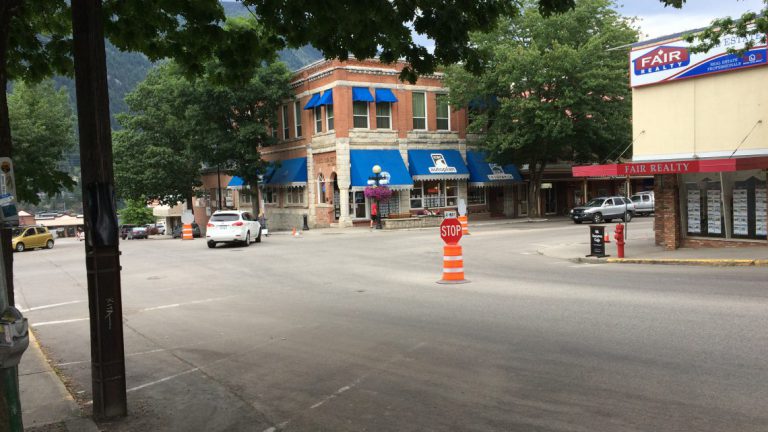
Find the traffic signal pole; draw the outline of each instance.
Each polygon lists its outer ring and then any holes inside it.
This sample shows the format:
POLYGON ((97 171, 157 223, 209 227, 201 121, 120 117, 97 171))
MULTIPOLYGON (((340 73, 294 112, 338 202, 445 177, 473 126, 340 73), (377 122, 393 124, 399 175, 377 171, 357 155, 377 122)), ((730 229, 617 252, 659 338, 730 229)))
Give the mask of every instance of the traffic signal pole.
POLYGON ((123 335, 120 265, 118 242, 119 235, 115 201, 114 178, 109 111, 102 8, 102 0, 71 0, 72 13, 75 75, 81 162, 81 180, 86 237, 85 246, 90 318, 93 412, 95 419, 112 419, 127 416, 127 405, 123 335))

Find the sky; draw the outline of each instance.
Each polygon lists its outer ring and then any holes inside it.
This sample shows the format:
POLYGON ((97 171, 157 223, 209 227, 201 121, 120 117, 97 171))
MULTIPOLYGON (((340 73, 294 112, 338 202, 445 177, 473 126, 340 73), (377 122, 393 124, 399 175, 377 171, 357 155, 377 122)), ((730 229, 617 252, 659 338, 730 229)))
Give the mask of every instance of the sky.
POLYGON ((657 37, 694 29, 709 25, 713 19, 727 16, 738 17, 750 10, 756 12, 762 9, 764 4, 762 0, 688 0, 681 10, 670 7, 665 7, 659 0, 625 0, 619 2, 619 11, 622 15, 637 17, 641 33, 641 40, 651 39, 657 37))

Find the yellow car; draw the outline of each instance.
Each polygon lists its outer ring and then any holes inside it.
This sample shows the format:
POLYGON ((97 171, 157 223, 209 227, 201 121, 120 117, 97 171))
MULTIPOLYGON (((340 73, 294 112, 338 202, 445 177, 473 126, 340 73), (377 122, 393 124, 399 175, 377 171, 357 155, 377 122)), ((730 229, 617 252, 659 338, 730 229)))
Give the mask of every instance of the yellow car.
POLYGON ((46 227, 40 226, 34 227, 22 227, 14 228, 12 241, 13 249, 18 252, 22 252, 27 249, 42 248, 44 247, 49 249, 53 248, 54 244, 53 236, 46 227))

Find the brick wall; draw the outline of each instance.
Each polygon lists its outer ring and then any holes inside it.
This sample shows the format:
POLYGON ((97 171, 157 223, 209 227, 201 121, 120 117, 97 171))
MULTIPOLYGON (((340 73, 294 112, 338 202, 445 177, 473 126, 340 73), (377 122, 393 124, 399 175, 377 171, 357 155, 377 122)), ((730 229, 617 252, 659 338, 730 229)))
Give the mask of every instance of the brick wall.
POLYGON ((657 175, 654 179, 655 213, 654 226, 656 244, 664 247, 668 250, 673 250, 681 247, 681 231, 680 220, 679 191, 677 175, 657 175))

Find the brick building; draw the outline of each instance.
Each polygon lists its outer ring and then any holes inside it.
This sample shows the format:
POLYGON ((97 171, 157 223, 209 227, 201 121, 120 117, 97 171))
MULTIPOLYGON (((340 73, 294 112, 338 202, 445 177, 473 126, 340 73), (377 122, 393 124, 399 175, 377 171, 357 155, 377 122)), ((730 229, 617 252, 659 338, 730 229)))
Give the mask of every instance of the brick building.
MULTIPOLYGON (((406 217, 430 210, 456 209, 460 198, 466 201, 470 213, 483 216, 513 217, 518 215, 517 195, 525 189, 516 167, 488 163, 483 153, 467 148, 467 110, 449 107, 441 73, 420 77, 416 84, 402 83, 398 77, 403 64, 386 65, 374 60, 362 61, 352 59, 348 61, 328 60, 320 61, 296 71, 291 82, 294 99, 285 102, 278 114, 279 124, 275 132, 279 144, 261 149, 262 158, 274 164, 264 177, 261 194, 270 229, 288 229, 302 226, 305 216, 310 227, 349 226, 370 220, 370 201, 363 195, 373 166, 380 165, 394 193, 388 202, 381 205, 380 213, 386 217, 406 217)), ((211 172, 203 180, 206 198, 196 200, 195 211, 198 222, 205 220, 217 206, 218 185, 222 184, 225 203, 222 207, 251 209, 251 203, 242 201, 243 194, 238 188, 239 179, 211 172)))
POLYGON ((768 75, 766 45, 756 37, 754 46, 742 56, 728 54, 727 48, 744 48, 745 38, 723 36, 721 45, 706 53, 692 53, 680 34, 636 44, 631 51, 630 73, 633 90, 633 162, 624 164, 598 165, 573 168, 574 177, 653 175, 656 205, 655 231, 657 244, 673 249, 683 246, 713 246, 768 245, 768 209, 766 205, 766 174, 768 170, 768 89, 765 85, 768 75))

